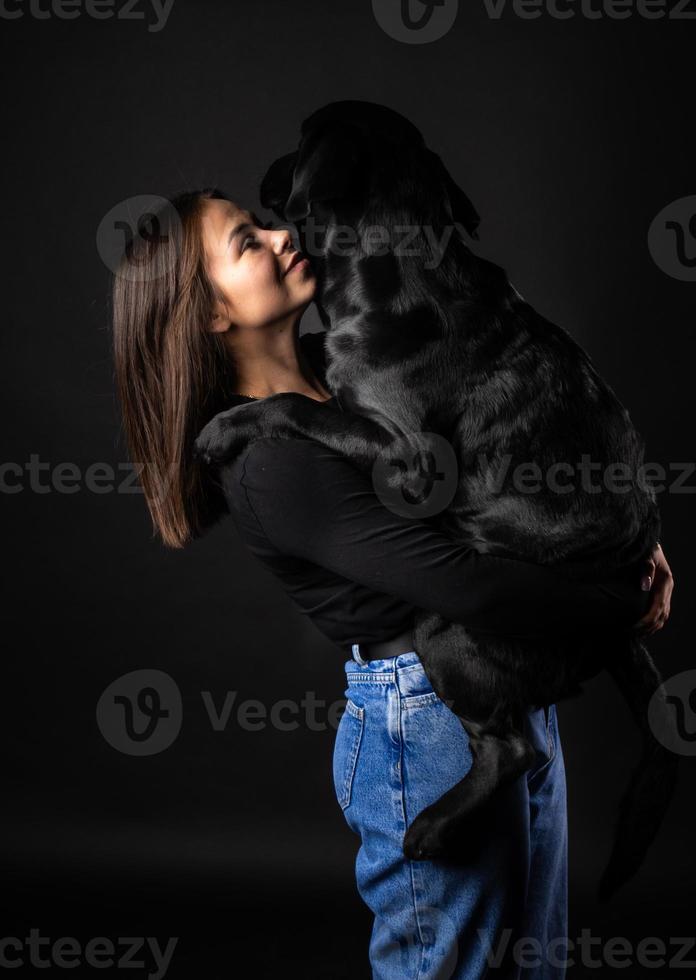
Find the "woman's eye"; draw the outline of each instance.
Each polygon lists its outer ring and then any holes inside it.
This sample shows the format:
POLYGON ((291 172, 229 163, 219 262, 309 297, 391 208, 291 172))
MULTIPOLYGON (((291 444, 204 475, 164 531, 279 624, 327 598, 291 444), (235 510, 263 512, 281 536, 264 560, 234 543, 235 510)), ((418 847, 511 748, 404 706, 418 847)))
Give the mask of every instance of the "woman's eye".
POLYGON ((254 243, 254 247, 261 245, 254 236, 247 236, 243 241, 240 251, 243 253, 246 249, 247 243, 254 243))

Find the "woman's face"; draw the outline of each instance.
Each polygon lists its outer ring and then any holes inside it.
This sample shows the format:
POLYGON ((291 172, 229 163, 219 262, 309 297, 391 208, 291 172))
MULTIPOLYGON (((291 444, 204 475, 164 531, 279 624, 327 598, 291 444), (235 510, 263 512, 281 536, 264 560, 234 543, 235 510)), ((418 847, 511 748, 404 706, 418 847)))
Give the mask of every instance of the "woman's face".
POLYGON ((292 313, 305 308, 312 300, 316 287, 316 278, 307 260, 288 269, 296 251, 289 229, 272 227, 259 222, 255 215, 226 200, 213 199, 203 201, 202 234, 209 275, 226 299, 227 311, 220 305, 212 325, 213 330, 226 330, 231 324, 239 328, 254 328, 285 319, 292 313))

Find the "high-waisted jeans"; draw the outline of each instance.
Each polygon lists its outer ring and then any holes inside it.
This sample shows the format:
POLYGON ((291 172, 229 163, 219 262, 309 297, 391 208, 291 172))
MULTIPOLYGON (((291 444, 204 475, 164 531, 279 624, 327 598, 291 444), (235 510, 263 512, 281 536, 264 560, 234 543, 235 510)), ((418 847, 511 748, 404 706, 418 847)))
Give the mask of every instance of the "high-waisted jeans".
POLYGON ((567 929, 567 836, 565 775, 555 707, 528 711, 526 734, 538 752, 533 768, 499 791, 488 804, 465 859, 408 861, 402 851, 403 836, 416 815, 462 778, 470 768, 472 759, 467 735, 459 719, 434 692, 415 651, 367 663, 360 655, 360 644, 352 644, 352 659, 345 662, 347 703, 335 736, 333 771, 335 791, 348 826, 361 838, 355 865, 358 892, 375 917, 368 952, 374 980, 477 980, 485 976, 557 980, 565 976, 567 929))

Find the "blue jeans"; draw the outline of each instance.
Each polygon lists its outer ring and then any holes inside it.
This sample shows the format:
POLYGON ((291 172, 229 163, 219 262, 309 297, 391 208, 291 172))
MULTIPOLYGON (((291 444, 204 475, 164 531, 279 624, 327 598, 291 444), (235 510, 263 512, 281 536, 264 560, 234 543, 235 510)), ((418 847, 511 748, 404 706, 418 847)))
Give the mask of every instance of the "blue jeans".
POLYGON ((567 839, 565 775, 555 707, 528 711, 526 734, 538 752, 534 768, 496 793, 472 837, 466 859, 407 861, 402 850, 403 835, 415 816, 463 777, 472 763, 468 737, 458 718, 434 692, 415 651, 367 663, 360 655, 359 644, 352 644, 353 659, 345 661, 347 703, 335 736, 333 771, 335 791, 347 824, 361 839, 355 864, 358 893, 374 915, 369 951, 373 980, 477 980, 485 976, 555 980, 565 977, 567 922, 567 839))

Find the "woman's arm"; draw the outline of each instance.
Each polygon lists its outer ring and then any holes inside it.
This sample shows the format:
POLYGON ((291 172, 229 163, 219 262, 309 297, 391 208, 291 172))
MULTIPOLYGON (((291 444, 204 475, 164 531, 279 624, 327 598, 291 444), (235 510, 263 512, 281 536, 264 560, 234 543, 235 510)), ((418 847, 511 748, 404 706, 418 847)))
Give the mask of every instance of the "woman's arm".
POLYGON ((311 440, 264 438, 249 445, 234 468, 248 505, 265 536, 279 552, 305 559, 381 593, 388 593, 419 608, 437 612, 445 618, 483 632, 525 636, 593 629, 630 630, 649 605, 650 594, 640 590, 640 582, 621 591, 622 599, 593 584, 572 582, 558 569, 514 559, 481 554, 469 546, 455 542, 426 523, 397 515, 381 503, 368 480, 344 457, 311 440))

